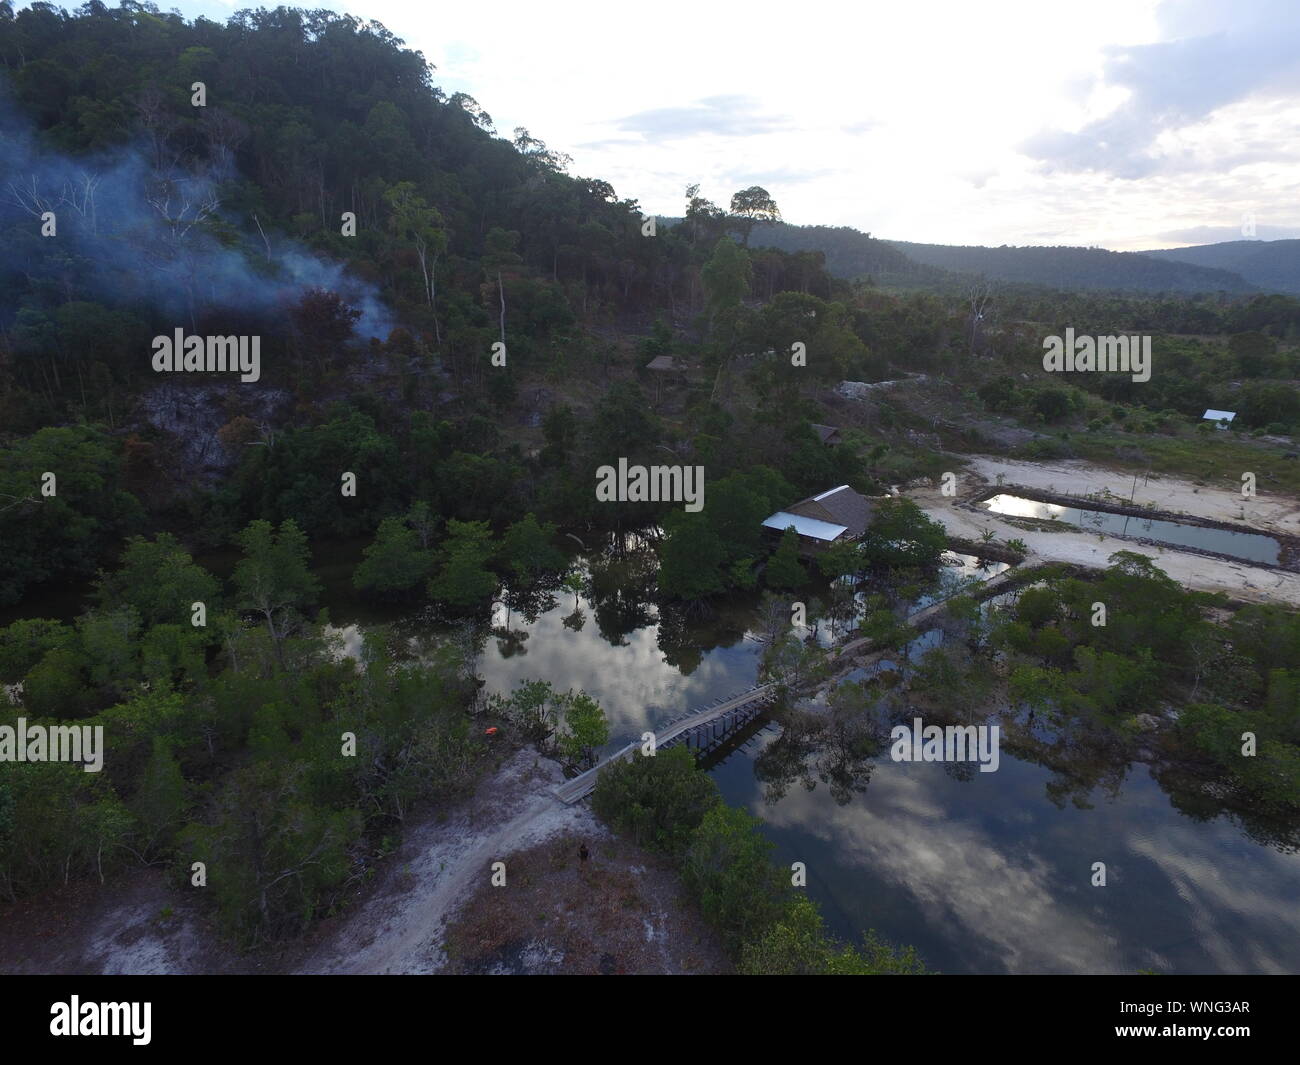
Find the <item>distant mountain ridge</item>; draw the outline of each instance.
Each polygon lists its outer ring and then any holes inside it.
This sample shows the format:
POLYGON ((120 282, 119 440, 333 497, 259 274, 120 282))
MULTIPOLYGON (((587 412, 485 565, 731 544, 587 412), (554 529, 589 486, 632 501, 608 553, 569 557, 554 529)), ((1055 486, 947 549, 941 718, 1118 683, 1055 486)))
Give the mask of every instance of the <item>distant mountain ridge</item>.
POLYGON ((1240 240, 1180 248, 1145 251, 1142 255, 1166 261, 1175 261, 1213 269, 1232 271, 1254 286, 1267 291, 1300 294, 1300 239, 1268 240, 1240 240))
POLYGON ((774 247, 787 252, 815 250, 825 253, 828 271, 845 279, 867 278, 884 285, 949 285, 976 277, 1056 288, 1144 292, 1224 292, 1242 295, 1259 291, 1300 292, 1300 241, 1276 241, 1269 244, 1294 246, 1269 252, 1260 247, 1265 242, 1249 241, 1156 252, 1123 252, 1071 246, 955 246, 880 239, 850 227, 802 226, 780 223, 756 225, 749 241, 752 247, 774 247))
POLYGON ((1250 293, 1257 288, 1236 272, 1182 261, 1152 257, 1141 253, 1117 252, 1104 249, 1067 246, 955 246, 892 241, 888 242, 915 261, 951 271, 1017 283, 1038 284, 1063 289, 1120 290, 1152 292, 1209 292, 1250 293))

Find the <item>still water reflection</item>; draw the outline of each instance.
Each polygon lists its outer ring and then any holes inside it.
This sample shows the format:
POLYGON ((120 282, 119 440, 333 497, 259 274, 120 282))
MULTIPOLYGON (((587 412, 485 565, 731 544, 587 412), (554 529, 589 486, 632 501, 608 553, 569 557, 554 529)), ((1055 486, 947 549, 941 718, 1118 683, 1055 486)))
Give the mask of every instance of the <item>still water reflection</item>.
POLYGON ((1295 972, 1300 966, 1300 857, 1254 843, 1225 818, 1199 823, 1180 815, 1145 769, 1138 765, 1113 800, 1095 796, 1092 808, 1057 807, 1045 797, 1051 772, 1004 753, 998 772, 959 779, 936 763, 894 763, 886 756, 877 760, 868 789, 840 806, 825 787, 795 788, 774 804, 766 804, 753 771, 753 753, 741 751, 712 771, 726 798, 763 818, 780 862, 806 862, 810 889, 834 931, 849 938, 872 926, 887 939, 913 944, 930 967, 946 972, 1130 972, 1145 968, 1168 972, 1295 972), (1106 862, 1108 886, 1091 887, 1092 863, 1106 862))
MULTIPOLYGON (((888 940, 916 946, 927 965, 944 972, 1294 972, 1300 969, 1300 855, 1252 841, 1236 823, 1220 816, 1198 821, 1182 814, 1143 765, 1114 767, 1115 786, 1090 793, 1081 805, 1052 802, 1048 788, 1058 774, 1004 750, 998 772, 961 775, 938 763, 893 763, 886 753, 871 760, 864 789, 837 796, 811 772, 811 791, 797 780, 773 801, 755 773, 755 759, 779 737, 771 724, 710 770, 727 799, 761 817, 781 863, 806 862, 811 892, 835 933, 853 939, 871 927, 888 940), (1092 864, 1106 862, 1108 886, 1091 887, 1092 864)), ((582 591, 559 589, 529 602, 507 596, 495 606, 494 633, 484 643, 478 670, 489 692, 507 693, 523 679, 546 679, 559 688, 583 688, 598 699, 611 719, 610 751, 686 710, 756 683, 760 656, 758 595, 737 595, 706 620, 661 611, 626 578, 642 563, 621 558, 618 573, 607 572, 608 560, 592 562, 582 591)), ((356 650, 366 624, 392 620, 417 638, 445 628, 417 614, 349 616, 342 602, 330 606, 348 645, 356 650)), ((913 607, 950 592, 965 578, 986 578, 1004 567, 979 568, 972 559, 955 559, 939 586, 911 589, 913 607)), ((935 631, 915 646, 918 654, 941 638, 935 631)))
POLYGON ((1197 548, 1250 561, 1276 565, 1279 559, 1280 546, 1275 538, 1262 534, 1203 527, 1182 523, 1065 506, 1007 494, 991 496, 983 505, 988 511, 1009 516, 1061 521, 1076 525, 1087 530, 1146 539, 1176 546, 1197 548))

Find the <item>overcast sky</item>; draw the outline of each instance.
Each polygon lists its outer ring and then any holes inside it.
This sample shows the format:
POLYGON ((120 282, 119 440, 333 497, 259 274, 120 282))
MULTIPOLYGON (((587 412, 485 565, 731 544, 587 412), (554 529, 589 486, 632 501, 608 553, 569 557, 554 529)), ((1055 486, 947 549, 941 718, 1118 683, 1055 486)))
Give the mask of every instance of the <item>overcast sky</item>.
MULTIPOLYGON (((1300 237, 1300 0, 955 0, 752 2, 553 2, 430 3, 419 0, 308 3, 378 20, 434 64, 437 85, 474 96, 506 137, 517 125, 573 158, 573 174, 603 178, 649 213, 682 214, 685 185, 700 182, 702 194, 724 205, 736 189, 759 183, 772 193, 790 223, 850 225, 886 238, 958 244, 1079 244, 1131 250, 1242 238, 1243 217, 1253 216, 1258 238, 1300 237)), ((161 7, 223 19, 249 0, 162 1, 161 7)))

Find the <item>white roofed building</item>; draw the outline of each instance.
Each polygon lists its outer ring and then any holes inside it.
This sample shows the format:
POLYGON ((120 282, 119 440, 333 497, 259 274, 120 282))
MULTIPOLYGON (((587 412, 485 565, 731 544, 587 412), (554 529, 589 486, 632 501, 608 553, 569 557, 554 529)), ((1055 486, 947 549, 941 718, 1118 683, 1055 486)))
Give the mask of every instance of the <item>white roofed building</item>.
POLYGON ((793 527, 799 535, 801 554, 815 554, 838 542, 858 539, 864 534, 871 518, 872 508, 869 501, 846 484, 801 501, 768 517, 761 525, 779 536, 788 528, 793 527))

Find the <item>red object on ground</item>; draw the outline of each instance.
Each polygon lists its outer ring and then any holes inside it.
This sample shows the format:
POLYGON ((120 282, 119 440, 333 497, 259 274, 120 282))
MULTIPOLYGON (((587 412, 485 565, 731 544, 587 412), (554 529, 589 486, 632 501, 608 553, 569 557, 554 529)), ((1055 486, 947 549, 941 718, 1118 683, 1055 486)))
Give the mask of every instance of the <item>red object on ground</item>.
POLYGON ((484 731, 486 735, 495 735, 498 731, 498 727, 490 727, 484 731))

